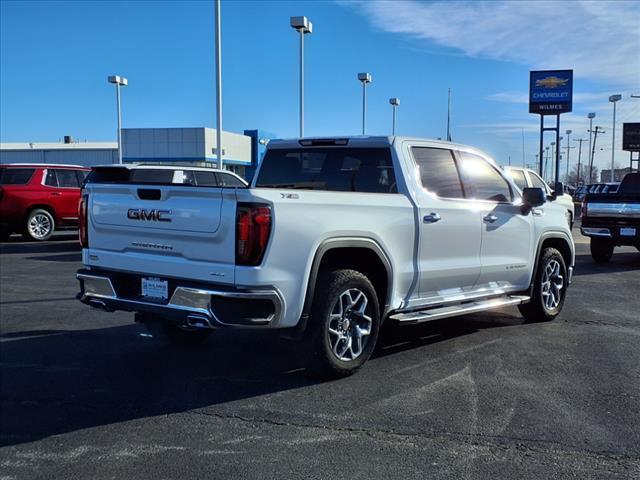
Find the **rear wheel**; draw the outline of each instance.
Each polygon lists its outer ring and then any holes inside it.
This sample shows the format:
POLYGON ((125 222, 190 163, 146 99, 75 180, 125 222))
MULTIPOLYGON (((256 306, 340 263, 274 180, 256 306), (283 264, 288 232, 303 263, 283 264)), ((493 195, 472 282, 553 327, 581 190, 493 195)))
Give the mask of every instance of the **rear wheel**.
POLYGON ((612 257, 614 247, 612 243, 609 239, 605 238, 601 238, 593 237, 590 242, 590 249, 592 258, 598 263, 605 263, 609 262, 612 257))
POLYGON ((380 313, 378 299, 374 288, 368 278, 358 271, 345 269, 324 273, 318 280, 319 289, 314 296, 311 318, 305 341, 306 354, 310 371, 322 377, 342 377, 355 373, 368 359, 374 350, 378 335, 380 322, 380 313))
POLYGON ((11 234, 11 233, 9 230, 5 229, 0 229, 0 242, 6 242, 11 234))
POLYGON ((538 264, 534 281, 532 296, 530 302, 523 304, 518 307, 521 313, 527 322, 536 322, 553 320, 561 311, 564 303, 568 281, 566 265, 564 259, 559 251, 554 248, 545 248, 542 252, 538 264))
POLYGON ((41 241, 48 240, 52 235, 55 229, 55 221, 51 213, 43 209, 34 209, 28 216, 26 222, 24 235, 27 240, 31 239, 32 240, 41 241))

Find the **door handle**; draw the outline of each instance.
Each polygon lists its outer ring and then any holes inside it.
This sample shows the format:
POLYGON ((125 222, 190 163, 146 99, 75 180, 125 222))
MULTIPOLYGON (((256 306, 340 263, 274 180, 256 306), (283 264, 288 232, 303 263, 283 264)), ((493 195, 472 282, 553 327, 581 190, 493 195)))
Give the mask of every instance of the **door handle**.
POLYGON ((498 217, 495 215, 493 214, 489 214, 483 217, 483 221, 486 223, 493 223, 498 220, 498 217))
POLYGON ((51 195, 54 196, 59 196, 62 194, 59 192, 52 192, 51 195))
POLYGON ((441 220, 441 216, 437 213, 431 212, 433 213, 428 214, 423 217, 423 222, 426 223, 435 223, 441 220))

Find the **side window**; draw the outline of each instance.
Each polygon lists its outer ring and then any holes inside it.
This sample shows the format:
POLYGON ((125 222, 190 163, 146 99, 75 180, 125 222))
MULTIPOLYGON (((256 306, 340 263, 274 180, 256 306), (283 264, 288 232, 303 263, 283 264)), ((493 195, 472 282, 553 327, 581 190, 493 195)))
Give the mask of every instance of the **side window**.
POLYGON ((65 169, 57 169, 56 174, 58 181, 58 186, 66 188, 78 188, 79 184, 78 179, 76 175, 75 170, 65 169))
POLYGON ((508 170, 508 172, 516 185, 522 190, 527 187, 526 179, 523 171, 519 170, 508 170))
POLYGON ((47 169, 47 173, 45 179, 45 185, 53 187, 58 187, 58 182, 56 172, 54 169, 47 169))
POLYGON ((0 185, 23 185, 28 184, 35 171, 34 169, 14 168, 0 168, 0 185))
POLYGON ((75 170, 76 174, 79 184, 81 187, 84 182, 89 173, 88 171, 84 170, 75 170))
POLYGON ((530 180, 531 178, 532 187, 538 188, 542 188, 545 193, 547 193, 548 189, 548 188, 545 182, 536 174, 530 171, 529 174, 530 180))
POLYGON ((499 202, 510 202, 512 199, 512 193, 508 183, 499 173, 496 168, 480 156, 464 152, 460 152, 461 162, 461 169, 466 195, 471 198, 499 202))
POLYGON ((453 153, 449 150, 443 149, 419 147, 413 147, 412 152, 420 171, 421 181, 424 188, 434 193, 440 197, 449 198, 463 198, 464 196, 459 174, 453 157, 453 153))
POLYGON ((231 175, 222 173, 217 173, 218 179, 221 187, 227 187, 242 188, 246 186, 239 180, 235 177, 231 175))
POLYGON ((202 186, 217 187, 218 183, 217 178, 215 172, 203 171, 193 171, 197 186, 202 186))

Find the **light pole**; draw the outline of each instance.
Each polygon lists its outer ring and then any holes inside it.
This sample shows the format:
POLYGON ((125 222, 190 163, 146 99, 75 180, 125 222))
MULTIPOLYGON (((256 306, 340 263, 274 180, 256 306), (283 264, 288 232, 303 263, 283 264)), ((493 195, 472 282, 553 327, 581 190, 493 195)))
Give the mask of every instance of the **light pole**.
POLYGON ((221 23, 220 0, 215 0, 215 53, 216 75, 216 116, 217 120, 216 125, 216 138, 217 162, 218 168, 223 169, 222 124, 222 88, 221 65, 221 23))
POLYGON ((545 157, 543 175, 543 179, 546 179, 547 177, 547 170, 549 159, 549 151, 550 147, 546 145, 545 150, 545 157))
POLYGON ((611 172, 610 181, 614 183, 614 171, 615 149, 615 142, 616 120, 616 102, 620 100, 622 97, 620 94, 610 95, 609 100, 613 105, 613 117, 612 140, 612 149, 611 168, 611 172))
POLYGON ((312 33, 312 23, 304 16, 290 17, 290 26, 299 32, 300 40, 300 62, 299 69, 300 67, 299 78, 300 82, 299 89, 299 135, 301 139, 304 135, 304 35, 312 33))
POLYGON ((116 85, 117 111, 117 132, 118 154, 118 163, 122 165, 122 150, 121 127, 121 111, 120 90, 120 86, 128 86, 128 79, 117 75, 108 76, 108 82, 116 85))
POLYGON ((395 136, 396 118, 396 108, 400 105, 400 101, 399 99, 394 97, 389 99, 389 102, 392 106, 392 135, 395 136))
POLYGON ((362 135, 366 135, 366 85, 372 82, 372 78, 371 74, 367 72, 358 73, 357 78, 362 83, 363 89, 362 117, 362 135))
POLYGON ((567 136, 567 161, 566 174, 566 178, 568 181, 569 173, 570 151, 570 136, 572 132, 573 131, 569 129, 565 132, 567 136))

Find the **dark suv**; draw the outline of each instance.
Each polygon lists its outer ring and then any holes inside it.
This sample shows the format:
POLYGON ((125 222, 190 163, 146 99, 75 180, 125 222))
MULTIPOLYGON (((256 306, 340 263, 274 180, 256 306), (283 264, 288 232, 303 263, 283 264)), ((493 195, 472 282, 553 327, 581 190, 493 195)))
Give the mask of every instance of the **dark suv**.
POLYGON ((27 239, 40 241, 49 239, 56 229, 77 226, 78 217, 78 206, 81 185, 90 169, 72 165, 36 164, 0 164, 0 241, 6 241, 11 233, 20 233, 27 239))

